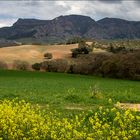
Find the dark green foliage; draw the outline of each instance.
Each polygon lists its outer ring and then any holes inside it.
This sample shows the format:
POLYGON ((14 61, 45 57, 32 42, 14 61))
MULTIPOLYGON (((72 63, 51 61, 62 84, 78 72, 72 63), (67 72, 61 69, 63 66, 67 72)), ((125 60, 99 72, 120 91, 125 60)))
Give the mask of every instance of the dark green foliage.
POLYGON ((73 69, 74 73, 84 74, 88 74, 92 73, 92 66, 88 63, 82 63, 80 64, 74 65, 73 69))
POLYGON ((52 59, 53 58, 52 53, 45 53, 44 56, 45 59, 52 59))
POLYGON ((67 40, 66 43, 67 44, 75 44, 81 42, 83 39, 79 37, 74 37, 72 38, 67 40))
MULTIPOLYGON (((75 50, 74 48, 72 55, 76 58, 71 60, 61 59, 51 60, 43 62, 42 61, 41 68, 45 70, 45 71, 54 72, 63 72, 79 74, 88 74, 101 75, 102 77, 106 77, 123 78, 135 80, 140 80, 140 52, 139 50, 129 53, 125 54, 123 53, 109 54, 105 53, 93 54, 92 53, 87 55, 83 54, 79 55, 79 50, 78 49, 80 48, 76 48, 75 50), (78 54, 79 56, 77 57, 78 54)), ((83 49, 81 46, 80 50, 82 50, 81 52, 82 54, 83 49)))
POLYGON ((121 47, 113 48, 115 47, 110 47, 109 50, 110 52, 114 53, 125 52, 123 53, 127 52, 126 48, 125 47, 121 47))
POLYGON ((133 50, 127 49, 124 45, 123 43, 121 46, 116 46, 112 44, 114 43, 110 43, 110 45, 107 50, 110 52, 115 53, 121 53, 119 52, 126 53, 131 51, 133 50))
POLYGON ((125 54, 121 54, 113 55, 107 58, 102 64, 100 68, 101 72, 103 76, 108 76, 120 78, 126 78, 136 80, 140 80, 139 78, 140 74, 140 58, 136 56, 140 55, 140 51, 138 51, 138 52, 125 54))
POLYGON ((77 54, 90 54, 88 53, 93 51, 93 43, 91 46, 87 44, 86 43, 86 42, 82 40, 83 41, 79 42, 78 46, 79 47, 71 50, 72 52, 72 57, 75 58, 79 55, 77 54))
POLYGON ((72 57, 75 58, 79 55, 77 54, 81 54, 81 52, 79 48, 76 48, 71 50, 72 52, 72 57))
POLYGON ((35 70, 39 71, 41 67, 41 64, 40 63, 36 63, 32 65, 32 68, 35 70))
POLYGON ((50 61, 45 61, 41 63, 41 68, 46 71, 53 72, 67 72, 69 69, 70 65, 69 65, 67 60, 63 59, 54 59, 50 61))
POLYGON ((73 93, 69 94, 68 92, 68 94, 65 98, 66 101, 73 103, 79 103, 81 101, 80 96, 79 96, 76 94, 73 93))

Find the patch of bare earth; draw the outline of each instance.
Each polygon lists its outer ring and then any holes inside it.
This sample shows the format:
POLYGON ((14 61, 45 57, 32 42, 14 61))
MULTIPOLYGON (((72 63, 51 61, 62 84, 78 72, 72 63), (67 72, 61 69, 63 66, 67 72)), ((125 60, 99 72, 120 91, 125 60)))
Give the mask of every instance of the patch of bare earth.
POLYGON ((74 45, 55 45, 48 47, 46 51, 52 53, 53 54, 53 58, 55 59, 64 58, 69 58, 71 55, 71 49, 77 48, 78 45, 76 44, 72 44, 74 45))
POLYGON ((136 104, 128 103, 120 103, 120 107, 126 109, 130 109, 134 110, 135 109, 138 111, 140 111, 140 104, 136 104))
POLYGON ((86 110, 84 108, 80 107, 68 106, 66 106, 65 109, 70 110, 86 110))
POLYGON ((44 53, 48 52, 51 53, 52 53, 54 59, 63 58, 69 58, 71 55, 71 49, 76 48, 77 46, 77 44, 73 44, 75 45, 30 45, 14 46, 10 47, 0 48, 0 60, 5 62, 9 64, 10 65, 12 64, 14 60, 19 60, 26 61, 32 64, 33 63, 40 62, 44 61, 44 53))

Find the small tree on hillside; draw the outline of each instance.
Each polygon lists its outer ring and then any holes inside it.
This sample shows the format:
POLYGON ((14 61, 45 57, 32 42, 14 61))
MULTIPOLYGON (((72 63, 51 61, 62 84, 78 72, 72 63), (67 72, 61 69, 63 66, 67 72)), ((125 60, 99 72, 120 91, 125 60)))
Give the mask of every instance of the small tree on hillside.
POLYGON ((32 69, 39 71, 41 67, 41 64, 40 63, 36 63, 32 65, 32 69))
POLYGON ((45 53, 44 56, 45 59, 52 59, 53 58, 52 53, 45 53))
POLYGON ((75 58, 76 58, 78 54, 90 54, 88 53, 93 51, 93 47, 90 45, 86 44, 86 42, 82 40, 78 45, 78 48, 73 49, 71 50, 72 52, 72 57, 75 58))

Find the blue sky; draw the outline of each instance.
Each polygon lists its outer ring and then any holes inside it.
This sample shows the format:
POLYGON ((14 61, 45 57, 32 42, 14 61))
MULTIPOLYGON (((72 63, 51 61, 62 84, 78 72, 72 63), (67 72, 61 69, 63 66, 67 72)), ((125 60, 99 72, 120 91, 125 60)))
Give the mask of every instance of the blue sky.
POLYGON ((140 21, 140 2, 137 0, 94 0, 90 1, 92 0, 83 1, 85 0, 79 1, 75 0, 71 1, 65 0, 66 1, 54 0, 47 0, 43 1, 37 0, 0 0, 0 27, 9 26, 10 26, 19 18, 27 18, 48 19, 52 19, 58 16, 62 15, 77 14, 86 15, 91 17, 96 20, 98 20, 102 18, 106 17, 123 18, 121 19, 140 21))

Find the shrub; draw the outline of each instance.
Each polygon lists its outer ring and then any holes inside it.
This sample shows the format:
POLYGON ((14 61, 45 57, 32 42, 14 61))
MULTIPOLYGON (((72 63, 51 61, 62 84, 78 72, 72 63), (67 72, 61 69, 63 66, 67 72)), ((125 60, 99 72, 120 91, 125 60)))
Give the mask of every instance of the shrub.
POLYGON ((55 60, 47 61, 42 62, 41 67, 43 69, 46 71, 53 72, 67 72, 68 71, 70 66, 69 65, 67 60, 63 59, 53 59, 55 60))
POLYGON ((36 63, 32 65, 32 68, 35 70, 39 71, 41 67, 41 64, 40 63, 36 63))
POLYGON ((93 51, 93 44, 91 44, 91 46, 85 43, 85 41, 82 41, 78 44, 78 48, 73 49, 71 50, 72 52, 72 57, 75 58, 79 55, 77 54, 90 54, 88 53, 93 51))
POLYGON ((118 68, 117 63, 117 61, 111 58, 112 59, 109 59, 103 62, 100 68, 103 78, 105 75, 112 77, 117 77, 118 68))
POLYGON ((25 61, 17 60, 16 59, 13 63, 13 68, 17 70, 24 70, 22 71, 27 70, 29 69, 29 63, 25 61))
POLYGON ((81 42, 83 39, 79 37, 75 37, 68 39, 66 42, 66 44, 75 44, 81 42))
POLYGON ((78 54, 81 54, 80 50, 77 48, 71 50, 72 52, 72 58, 77 58, 78 54))
POLYGON ((110 43, 110 45, 107 50, 110 52, 114 53, 118 53, 122 52, 123 53, 132 52, 132 50, 128 49, 126 49, 124 45, 120 46, 116 46, 112 44, 114 43, 110 43))
POLYGON ((79 74, 88 74, 92 73, 92 67, 89 63, 83 62, 85 63, 81 62, 83 63, 76 63, 71 66, 72 68, 72 73, 79 74))
POLYGON ((124 78, 131 79, 135 80, 136 79, 138 80, 140 73, 140 58, 137 57, 138 52, 136 53, 121 54, 117 54, 109 56, 106 60, 103 61, 101 67, 100 65, 100 69, 99 72, 102 73, 103 76, 108 76, 120 78, 124 78))
POLYGON ((53 58, 52 53, 45 53, 44 56, 45 59, 52 59, 53 58))
POLYGON ((1 61, 0 62, 0 69, 4 70, 2 69, 8 69, 8 66, 5 62, 1 61))
POLYGON ((135 80, 136 78, 136 80, 140 80, 140 57, 139 58, 140 53, 139 50, 138 52, 126 55, 120 57, 119 66, 118 76, 121 78, 127 78, 135 80))
POLYGON ((103 53, 99 54, 96 54, 92 57, 90 61, 90 65, 92 66, 92 73, 96 74, 100 73, 100 68, 105 60, 109 58, 109 56, 105 54, 101 54, 103 53))

